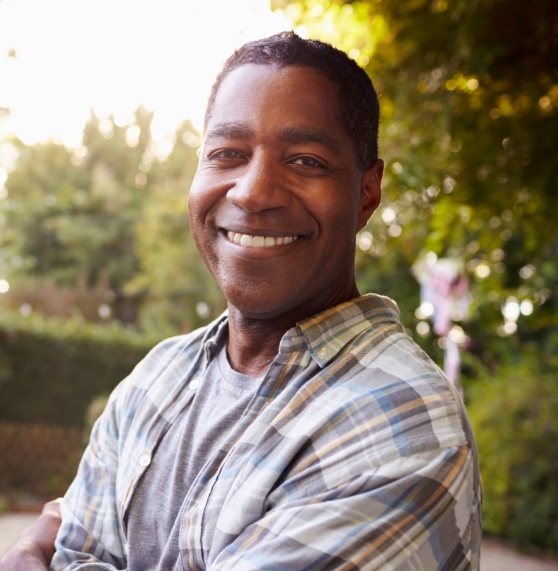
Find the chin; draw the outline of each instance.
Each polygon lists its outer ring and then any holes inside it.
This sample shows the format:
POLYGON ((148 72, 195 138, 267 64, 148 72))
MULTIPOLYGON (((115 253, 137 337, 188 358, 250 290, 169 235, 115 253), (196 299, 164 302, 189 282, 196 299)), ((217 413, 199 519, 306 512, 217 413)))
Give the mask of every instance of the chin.
POLYGON ((298 299, 286 288, 279 292, 276 287, 271 288, 262 283, 256 284, 251 284, 244 282, 238 288, 231 284, 222 284, 221 289, 227 300, 230 306, 234 306, 242 315, 252 319, 270 319, 286 313, 299 307, 304 303, 304 300, 298 299), (284 295, 287 291, 291 295, 284 295))
POLYGON ((235 307, 240 313, 249 318, 254 319, 268 319, 276 317, 283 314, 296 307, 296 304, 291 304, 288 299, 271 300, 266 296, 262 297, 258 296, 247 298, 246 294, 237 296, 224 294, 229 304, 235 307))
POLYGON ((318 292, 311 290, 308 286, 295 292, 287 286, 280 292, 275 288, 271 291, 264 287, 246 288, 221 288, 230 306, 234 307, 243 317, 255 320, 262 320, 278 318, 283 315, 288 322, 292 321, 292 325, 309 317, 328 307, 327 301, 333 294, 332 290, 326 287, 318 292))

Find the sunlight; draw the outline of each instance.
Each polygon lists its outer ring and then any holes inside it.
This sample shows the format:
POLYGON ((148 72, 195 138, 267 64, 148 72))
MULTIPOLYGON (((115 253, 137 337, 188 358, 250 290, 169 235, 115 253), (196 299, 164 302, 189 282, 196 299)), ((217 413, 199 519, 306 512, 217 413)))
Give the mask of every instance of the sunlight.
MULTIPOLYGON (((132 111, 140 104, 155 111, 154 138, 161 141, 185 118, 190 118, 197 129, 201 129, 205 102, 212 83, 223 62, 235 48, 246 42, 291 28, 290 22, 279 13, 272 13, 266 0, 214 0, 208 2, 161 0, 121 0, 114 2, 107 0, 4 0, 0 5, 0 76, 2 80, 0 107, 10 108, 10 114, 0 121, 0 139, 13 132, 27 144, 51 138, 72 147, 79 144, 83 126, 92 108, 100 116, 116 113, 116 125, 126 125, 133 121, 132 111)), ((135 143, 130 132, 130 144, 135 143)))

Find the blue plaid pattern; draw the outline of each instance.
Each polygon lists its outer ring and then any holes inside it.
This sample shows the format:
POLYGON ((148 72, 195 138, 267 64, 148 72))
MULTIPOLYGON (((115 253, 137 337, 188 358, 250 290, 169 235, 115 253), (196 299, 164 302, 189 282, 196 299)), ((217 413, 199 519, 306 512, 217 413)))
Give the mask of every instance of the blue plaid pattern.
MULTIPOLYGON (((475 444, 463 406, 442 372, 403 330, 395 302, 371 293, 328 310, 295 326, 284 335, 277 355, 259 389, 220 451, 208 462, 185 497, 180 515, 180 558, 174 569, 243 571, 360 570, 477 570, 479 565, 481 488, 475 444)), ((166 340, 157 346, 113 392, 106 409, 95 426, 77 475, 62 503, 62 524, 57 539, 52 570, 127 570, 126 520, 131 497, 167 429, 189 407, 193 394, 187 386, 195 377, 201 382, 221 336, 228 334, 226 314, 204 329, 166 340)))

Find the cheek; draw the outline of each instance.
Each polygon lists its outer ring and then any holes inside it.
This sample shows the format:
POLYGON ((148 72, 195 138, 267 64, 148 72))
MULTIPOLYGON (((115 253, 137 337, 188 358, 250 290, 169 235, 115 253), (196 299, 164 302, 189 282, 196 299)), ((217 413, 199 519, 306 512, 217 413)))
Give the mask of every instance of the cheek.
POLYGON ((199 191, 192 185, 189 195, 188 202, 188 213, 191 233, 197 248, 208 268, 213 273, 211 266, 215 256, 213 252, 213 242, 209 228, 205 223, 209 211, 211 207, 210 197, 210 193, 199 191))
POLYGON ((200 250, 200 243, 201 239, 199 235, 200 231, 200 221, 204 218, 200 216, 200 209, 197 198, 197 195, 191 189, 188 199, 188 213, 190 228, 193 238, 197 246, 198 250, 200 250))
POLYGON ((352 196, 346 196, 346 200, 340 200, 326 199, 321 203, 319 212, 316 211, 316 217, 320 221, 321 231, 329 236, 335 243, 344 244, 346 245, 348 241, 352 241, 355 237, 356 231, 356 224, 358 205, 352 196))
POLYGON ((188 203, 190 224, 191 224, 193 231, 202 232, 209 214, 211 210, 215 205, 218 199, 217 192, 211 190, 211 186, 198 174, 194 179, 189 192, 188 203))
POLYGON ((206 208, 205 203, 209 194, 201 190, 201 185, 197 175, 196 175, 189 191, 188 203, 190 222, 196 222, 204 217, 204 211, 206 208))

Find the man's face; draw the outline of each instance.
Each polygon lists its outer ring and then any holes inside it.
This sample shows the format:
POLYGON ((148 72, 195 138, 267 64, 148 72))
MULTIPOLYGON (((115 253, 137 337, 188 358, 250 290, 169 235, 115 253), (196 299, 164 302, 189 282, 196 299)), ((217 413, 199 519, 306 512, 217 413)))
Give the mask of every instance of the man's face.
POLYGON ((337 86, 312 68, 295 66, 278 69, 271 65, 249 64, 236 69, 225 78, 218 91, 211 117, 207 124, 199 168, 190 191, 189 208, 192 233, 203 259, 219 284, 227 300, 248 316, 266 318, 273 317, 322 300, 325 305, 353 278, 355 238, 356 231, 364 226, 371 212, 363 207, 363 194, 376 193, 374 207, 379 201, 381 170, 363 191, 363 174, 357 167, 353 142, 346 132, 341 117, 337 86))

